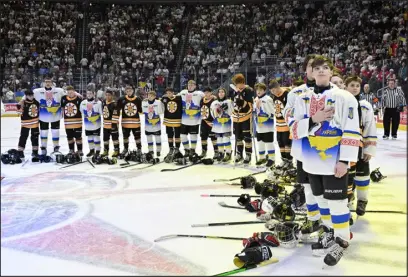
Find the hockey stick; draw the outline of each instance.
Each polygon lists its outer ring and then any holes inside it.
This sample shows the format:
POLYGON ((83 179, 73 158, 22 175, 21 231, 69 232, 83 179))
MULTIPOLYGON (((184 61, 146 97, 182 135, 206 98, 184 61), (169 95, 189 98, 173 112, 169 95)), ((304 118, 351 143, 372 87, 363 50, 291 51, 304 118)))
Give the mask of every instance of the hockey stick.
POLYGON ((87 160, 92 167, 95 168, 94 164, 88 159, 87 160))
POLYGON ((214 275, 212 276, 229 276, 238 273, 242 272, 256 268, 266 266, 271 264, 278 263, 279 261, 277 258, 273 257, 272 258, 266 261, 260 263, 256 265, 250 265, 244 266, 240 268, 232 270, 214 275))
POLYGON ((119 164, 119 166, 123 166, 130 165, 129 161, 124 160, 127 162, 119 164))
POLYGON ((266 168, 265 170, 250 174, 250 175, 239 177, 234 178, 230 179, 214 179, 213 182, 221 182, 232 181, 240 179, 244 177, 250 176, 254 176, 259 174, 264 173, 266 172, 266 168))
POLYGON ((205 227, 218 226, 222 226, 239 225, 256 224, 262 224, 266 223, 261 221, 257 220, 259 221, 250 221, 232 222, 225 222, 215 223, 197 224, 192 224, 191 227, 205 227))
POLYGON ((89 162, 86 160, 84 161, 78 162, 76 163, 61 167, 60 169, 61 169, 73 166, 84 163, 89 162))
POLYGON ((136 166, 144 163, 140 162, 138 162, 138 163, 126 165, 125 166, 121 166, 121 168, 124 168, 136 166))
MULTIPOLYGON (((258 163, 258 158, 257 154, 256 141, 254 135, 255 133, 256 135, 256 124, 253 122, 253 128, 251 137, 252 137, 252 142, 254 145, 255 162, 258 163)), ((253 110, 252 117, 252 122, 253 120, 254 121, 255 112, 253 110)))
MULTIPOLYGON (((239 209, 244 209, 245 211, 245 207, 237 206, 229 205, 224 202, 218 202, 218 204, 222 207, 228 208, 239 209)), ((295 215, 300 216, 306 216, 306 214, 304 213, 296 213, 296 211, 294 211, 295 215)))
POLYGON ((232 237, 217 236, 199 235, 191 235, 179 234, 175 234, 173 235, 169 235, 160 237, 154 240, 154 242, 162 241, 164 240, 176 238, 180 237, 199 238, 217 239, 234 240, 241 240, 241 241, 246 238, 232 237))
MULTIPOLYGON (((401 211, 384 210, 383 210, 367 210, 364 212, 369 213, 385 213, 400 214, 406 214, 405 212, 401 211)), ((350 210, 350 212, 357 212, 354 210, 350 210)))
POLYGON ((139 168, 135 168, 131 170, 136 170, 145 169, 153 166, 156 165, 163 163, 165 161, 160 161, 160 162, 153 164, 148 165, 144 167, 139 168))
MULTIPOLYGON (((239 197, 242 195, 222 195, 206 194, 202 194, 199 196, 204 197, 239 197)), ((261 197, 258 195, 252 195, 249 197, 261 197)))
POLYGON ((188 165, 173 169, 162 169, 161 172, 165 172, 176 171, 183 169, 199 164, 201 164, 201 161, 199 161, 199 162, 188 165))

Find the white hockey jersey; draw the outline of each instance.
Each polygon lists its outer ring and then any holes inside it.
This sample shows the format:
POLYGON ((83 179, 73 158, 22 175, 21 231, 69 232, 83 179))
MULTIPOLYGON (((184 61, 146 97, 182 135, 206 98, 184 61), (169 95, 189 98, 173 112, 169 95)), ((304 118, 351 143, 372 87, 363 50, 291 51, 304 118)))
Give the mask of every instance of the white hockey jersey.
POLYGON ((58 121, 62 118, 61 101, 61 97, 66 94, 62 88, 52 87, 52 90, 45 90, 45 88, 38 88, 33 90, 34 94, 34 98, 40 103, 39 114, 39 120, 45 122, 54 122, 58 121))
POLYGON ((5 112, 5 107, 2 101, 0 99, 1 105, 1 111, 0 115, 4 114, 5 112))
POLYGON ((254 101, 254 105, 253 105, 256 116, 255 122, 256 126, 256 132, 258 133, 262 133, 273 132, 274 130, 274 103, 273 99, 269 96, 265 94, 266 95, 264 95, 260 97, 256 97, 254 101), (260 107, 258 110, 257 105, 257 101, 261 101, 260 107))
POLYGON ((80 110, 83 115, 84 121, 85 130, 93 131, 98 129, 101 128, 103 111, 102 105, 101 101, 97 100, 90 101, 86 99, 81 102, 80 106, 80 110))
POLYGON ((302 139, 301 158, 304 170, 309 173, 319 175, 334 175, 335 171, 335 165, 339 160, 351 162, 356 162, 358 158, 358 154, 361 137, 359 128, 358 111, 358 103, 354 96, 347 92, 331 85, 331 89, 327 90, 317 95, 312 88, 308 89, 296 98, 294 106, 291 110, 288 119, 290 129, 294 139, 298 140, 302 139), (335 111, 333 119, 315 125, 309 129, 309 119, 321 108, 325 108, 330 106, 334 107, 335 111))
POLYGON ((233 105, 232 101, 229 99, 225 99, 222 101, 216 100, 211 104, 210 111, 213 118, 214 118, 213 123, 212 131, 218 134, 229 133, 231 132, 232 122, 231 116, 234 108, 233 105), (228 105, 228 109, 225 110, 221 107, 224 103, 228 105))
POLYGON ((204 96, 204 93, 201 91, 195 91, 191 93, 189 93, 186 89, 181 91, 178 95, 180 95, 182 99, 182 124, 185 125, 192 126, 199 125, 201 122, 201 109, 200 104, 201 100, 204 96))
POLYGON ((360 103, 361 113, 360 126, 362 126, 361 135, 362 133, 363 150, 363 154, 368 154, 372 156, 376 156, 377 135, 377 131, 374 113, 372 106, 368 101, 364 100, 360 100, 359 103, 360 103))
POLYGON ((142 101, 142 111, 144 115, 145 127, 145 131, 150 132, 156 132, 161 130, 161 121, 160 117, 164 112, 164 107, 161 101, 156 99, 151 103, 146 99, 142 101))

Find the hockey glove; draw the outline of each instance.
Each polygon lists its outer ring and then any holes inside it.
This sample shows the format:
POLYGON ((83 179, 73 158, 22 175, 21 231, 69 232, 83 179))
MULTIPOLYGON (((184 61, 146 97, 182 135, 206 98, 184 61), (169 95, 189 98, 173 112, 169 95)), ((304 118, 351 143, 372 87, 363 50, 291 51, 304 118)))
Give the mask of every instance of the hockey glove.
POLYGON ((259 246, 255 247, 246 248, 240 253, 235 255, 234 259, 234 263, 237 267, 242 268, 243 266, 247 266, 256 265, 264 261, 268 260, 272 257, 272 253, 269 247, 267 246, 259 246))

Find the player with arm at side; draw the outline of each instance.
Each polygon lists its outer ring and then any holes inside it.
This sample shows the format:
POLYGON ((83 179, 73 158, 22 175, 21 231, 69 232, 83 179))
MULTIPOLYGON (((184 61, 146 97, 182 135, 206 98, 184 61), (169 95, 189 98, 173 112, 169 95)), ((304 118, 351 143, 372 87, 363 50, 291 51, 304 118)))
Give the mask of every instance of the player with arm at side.
POLYGON ((110 143, 109 142, 111 137, 113 143, 114 149, 114 153, 113 151, 112 157, 118 157, 120 152, 119 145, 119 138, 118 123, 113 121, 113 116, 117 114, 117 109, 116 107, 117 103, 113 99, 113 91, 108 89, 105 93, 105 99, 102 103, 103 111, 103 131, 104 151, 102 155, 104 157, 108 156, 109 154, 110 143))
POLYGON ((203 159, 206 158, 208 148, 207 141, 209 137, 213 145, 214 153, 214 157, 218 157, 219 154, 216 135, 212 130, 214 118, 210 112, 210 108, 212 104, 215 100, 212 93, 212 88, 208 87, 204 89, 204 98, 200 101, 201 111, 201 118, 200 135, 202 147, 202 154, 199 156, 203 159))

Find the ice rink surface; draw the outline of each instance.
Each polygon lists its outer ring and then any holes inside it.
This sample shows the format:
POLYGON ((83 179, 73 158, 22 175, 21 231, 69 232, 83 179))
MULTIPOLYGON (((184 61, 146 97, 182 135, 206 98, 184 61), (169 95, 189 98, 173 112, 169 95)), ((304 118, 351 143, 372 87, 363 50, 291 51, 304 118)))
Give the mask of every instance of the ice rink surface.
MULTIPOLYGON (((95 170, 87 163, 64 169, 54 163, 36 165, 29 162, 24 165, 1 165, 1 171, 6 177, 1 183, 1 275, 212 275, 235 268, 232 257, 243 249, 241 241, 192 238, 178 238, 154 243, 154 239, 168 234, 191 234, 248 237, 254 232, 268 231, 263 224, 197 228, 192 228, 190 224, 217 222, 256 220, 255 215, 243 210, 223 208, 216 203, 222 201, 235 206, 237 198, 203 198, 200 194, 227 194, 256 193, 225 183, 214 183, 213 178, 232 178, 247 175, 257 170, 254 166, 248 169, 217 165, 200 165, 174 172, 159 172, 164 168, 175 168, 177 166, 163 163, 144 170, 133 167, 122 169, 117 165, 96 165, 95 170)), ((279 259, 278 263, 244 272, 248 275, 407 275, 407 214, 366 213, 351 227, 354 237, 347 252, 336 267, 322 269, 323 258, 312 257, 310 245, 299 245, 294 249, 272 248, 273 255, 279 259)), ((379 183, 371 183, 367 210, 393 210, 406 212, 406 171, 407 165, 406 132, 400 132, 397 140, 382 141, 382 129, 378 129, 378 153, 371 163, 371 170, 378 167, 387 178, 379 183)), ((20 129, 19 118, 1 118, 1 152, 17 147, 20 129)), ((60 147, 64 154, 69 151, 62 122, 60 147)), ((31 153, 31 147, 29 139, 25 153, 27 159, 31 153)), ((256 175, 258 181, 265 180, 266 174, 256 175)), ((52 152, 52 140, 48 139, 48 152, 52 152)), ((168 153, 166 145, 162 152, 162 158, 168 153)), ((87 143, 84 137, 84 152, 87 153, 87 143)), ((167 140, 163 131, 162 138, 165 145, 167 140)))

